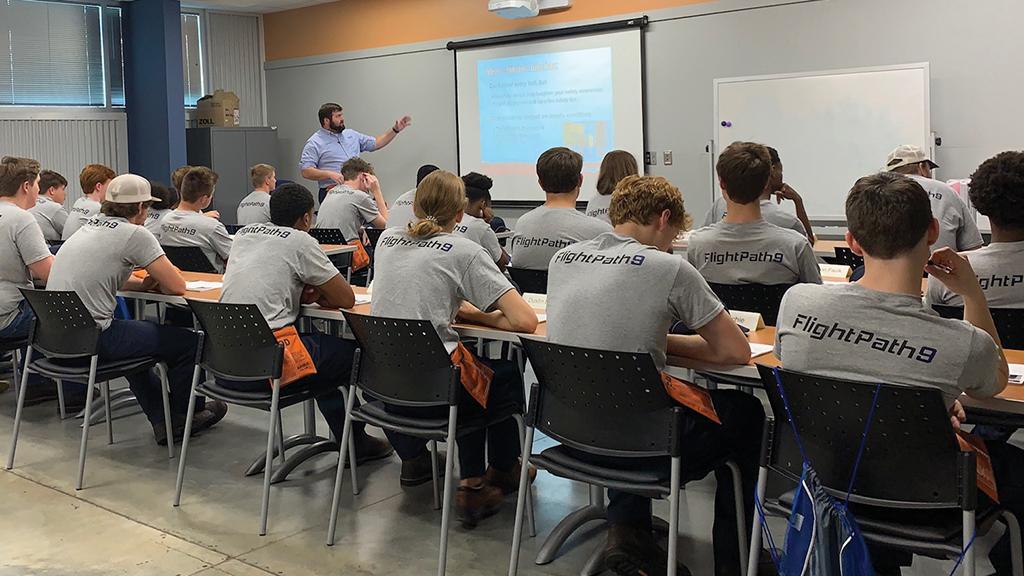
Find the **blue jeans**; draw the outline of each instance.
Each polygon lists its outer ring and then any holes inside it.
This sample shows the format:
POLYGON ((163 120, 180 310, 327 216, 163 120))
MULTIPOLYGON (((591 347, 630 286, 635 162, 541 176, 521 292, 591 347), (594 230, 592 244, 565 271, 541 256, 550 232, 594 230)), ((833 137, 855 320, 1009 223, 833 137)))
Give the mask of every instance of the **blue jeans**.
MULTIPOLYGON (((107 361, 146 356, 154 356, 167 364, 170 389, 170 410, 173 424, 183 422, 187 410, 196 355, 197 337, 195 333, 186 329, 160 325, 146 321, 114 319, 109 327, 100 334, 98 345, 99 361, 107 361)), ((159 379, 153 370, 137 373, 127 377, 132 391, 147 417, 154 426, 163 425, 164 417, 159 379)), ((205 398, 197 398, 196 411, 203 410, 205 398)))
MULTIPOLYGON (((5 339, 14 339, 27 338, 35 319, 34 313, 26 301, 22 300, 19 306, 18 312, 10 324, 0 330, 0 338, 5 339)), ((33 386, 48 383, 51 381, 35 373, 28 374, 28 384, 33 386)), ((27 349, 23 347, 20 351, 20 358, 23 362, 26 356, 27 349)), ((65 390, 74 389, 74 385, 65 385, 65 390)), ((84 386, 80 389, 84 390, 84 386)))

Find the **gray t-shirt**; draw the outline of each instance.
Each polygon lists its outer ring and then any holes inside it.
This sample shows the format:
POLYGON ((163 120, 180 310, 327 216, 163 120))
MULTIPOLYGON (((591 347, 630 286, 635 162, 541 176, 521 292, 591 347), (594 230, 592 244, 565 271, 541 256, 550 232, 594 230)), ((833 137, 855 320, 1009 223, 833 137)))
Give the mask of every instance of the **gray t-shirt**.
MULTIPOLYGON (((969 261, 978 278, 990 307, 995 308, 1024 308, 1024 241, 1017 242, 994 242, 983 248, 963 254, 969 261)), ((963 299, 932 276, 928 281, 926 300, 929 304, 956 306, 963 306, 963 299)))
POLYGON ((63 209, 63 205, 56 202, 44 195, 39 195, 36 205, 32 208, 28 210, 35 218, 39 226, 43 233, 45 240, 49 243, 57 242, 61 240, 64 227, 68 217, 68 213, 63 209))
POLYGON ((236 224, 243 226, 259 223, 268 223, 271 221, 270 210, 270 193, 263 191, 253 191, 241 200, 236 212, 236 224))
POLYGON ((323 285, 339 274, 337 268, 332 264, 315 239, 306 232, 292 228, 260 223, 247 226, 237 231, 230 255, 230 265, 223 279, 221 301, 227 303, 255 303, 273 330, 295 323, 299 315, 302 290, 305 285, 316 286, 323 285))
POLYGON ((949 247, 956 251, 972 250, 983 245, 983 238, 965 203, 951 187, 943 182, 914 175, 908 176, 920 183, 928 194, 931 203, 932 213, 939 223, 940 231, 938 240, 930 249, 935 250, 945 247, 949 247))
POLYGON ((364 225, 371 222, 378 217, 379 213, 377 205, 371 194, 342 185, 330 189, 318 212, 315 227, 323 229, 339 229, 347 242, 358 238, 360 230, 364 225))
POLYGON ((417 220, 413 209, 416 187, 399 196, 389 207, 387 227, 400 227, 404 229, 410 224, 417 220))
POLYGON ((468 214, 464 214, 461 222, 457 223, 454 229, 454 233, 472 240, 487 250, 493 260, 497 262, 502 258, 503 250, 494 232, 488 223, 484 220, 468 214))
POLYGON ((604 195, 596 194, 589 200, 585 211, 585 215, 594 218, 598 219, 611 224, 609 213, 610 203, 612 195, 604 195))
POLYGON ((449 353, 455 349, 459 341, 458 335, 452 327, 461 302, 466 301, 485 311, 489 311, 501 296, 514 289, 511 283, 500 271, 485 249, 471 240, 453 234, 441 233, 425 239, 415 239, 402 229, 390 228, 383 233, 375 249, 374 283, 371 313, 375 316, 431 321, 449 353))
POLYGON ((116 306, 116 294, 124 285, 135 268, 144 268, 165 254, 156 239, 145 227, 130 223, 126 219, 107 216, 101 214, 85 221, 78 233, 64 243, 54 260, 47 284, 47 290, 74 290, 81 298, 98 325, 104 330, 110 325, 116 306))
POLYGON ((549 268, 547 304, 547 331, 549 340, 554 343, 616 351, 650 353, 659 370, 666 366, 667 333, 673 324, 680 321, 692 329, 700 329, 722 312, 724 307, 697 271, 683 259, 660 251, 630 238, 608 232, 558 251, 549 268))
POLYGON ((588 216, 571 208, 553 208, 545 206, 539 206, 520 217, 516 223, 513 237, 510 244, 511 265, 517 268, 537 270, 547 270, 551 259, 558 250, 578 242, 592 239, 605 232, 613 230, 610 224, 588 216))
POLYGON ((164 217, 174 210, 168 209, 158 209, 150 208, 147 212, 147 218, 143 226, 148 230, 160 241, 162 231, 161 226, 164 217))
POLYGON ((63 230, 61 239, 65 241, 80 228, 85 220, 94 217, 100 213, 101 203, 86 197, 81 197, 73 204, 63 230))
POLYGON ((225 227, 219 220, 196 212, 178 209, 166 214, 161 220, 160 242, 162 246, 173 247, 200 247, 204 254, 218 272, 223 273, 232 245, 232 240, 225 227))
MULTIPOLYGON (((760 200, 762 217, 765 221, 785 229, 794 230, 807 237, 806 229, 798 218, 785 210, 773 199, 760 200)), ((722 220, 727 213, 727 201, 719 195, 705 216, 703 226, 709 226, 722 220)))
POLYGON ((688 241, 687 259, 709 283, 724 284, 793 284, 801 282, 822 283, 816 258, 806 237, 795 231, 782 228, 762 220, 749 223, 729 223, 722 221, 693 231, 688 241))
POLYGON ((799 285, 789 289, 782 300, 777 326, 775 352, 787 369, 821 376, 859 381, 938 388, 942 391, 949 406, 964 390, 979 396, 991 396, 1001 391, 1006 382, 997 382, 996 374, 998 350, 992 338, 985 332, 963 321, 942 318, 926 307, 918 296, 875 291, 855 283, 822 285, 799 285))
POLYGON ((23 298, 18 288, 32 288, 33 284, 28 266, 49 257, 50 253, 40 228, 32 214, 11 202, 0 201, 0 328, 6 328, 14 319, 23 298))

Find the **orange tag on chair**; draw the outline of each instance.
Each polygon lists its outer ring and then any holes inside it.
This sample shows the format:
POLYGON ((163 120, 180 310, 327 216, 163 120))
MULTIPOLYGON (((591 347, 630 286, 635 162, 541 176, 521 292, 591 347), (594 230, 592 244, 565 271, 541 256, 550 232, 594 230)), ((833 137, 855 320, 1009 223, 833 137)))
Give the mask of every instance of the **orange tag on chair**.
POLYGON ((274 331, 274 335, 278 342, 284 345, 281 381, 281 387, 285 386, 308 376, 316 374, 317 370, 309 353, 299 336, 294 326, 288 326, 274 331))
POLYGON ((958 430, 956 434, 961 451, 966 452, 976 452, 976 486, 995 503, 999 504, 998 493, 992 463, 983 438, 958 430))
POLYGON ((693 384, 680 380, 662 372, 661 377, 665 390, 675 401, 712 421, 717 424, 722 423, 714 407, 710 394, 705 390, 693 384))
POLYGON ((370 263, 370 258, 368 253, 360 239, 349 241, 347 245, 352 245, 356 247, 355 251, 352 255, 352 271, 355 272, 367 267, 370 263))
POLYGON ((460 368, 460 378, 462 386, 476 401, 481 407, 486 408, 489 394, 489 390, 494 374, 493 370, 487 366, 477 358, 460 342, 450 356, 453 364, 460 368))

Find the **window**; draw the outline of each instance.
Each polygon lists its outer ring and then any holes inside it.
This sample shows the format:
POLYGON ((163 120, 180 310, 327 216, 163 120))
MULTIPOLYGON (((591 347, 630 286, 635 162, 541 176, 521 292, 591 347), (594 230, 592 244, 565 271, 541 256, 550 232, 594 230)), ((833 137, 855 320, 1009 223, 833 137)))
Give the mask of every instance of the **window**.
POLYGON ((182 13, 181 18, 183 75, 184 91, 184 104, 188 107, 194 107, 198 99, 205 95, 204 77, 200 23, 201 19, 199 14, 191 13, 182 13))

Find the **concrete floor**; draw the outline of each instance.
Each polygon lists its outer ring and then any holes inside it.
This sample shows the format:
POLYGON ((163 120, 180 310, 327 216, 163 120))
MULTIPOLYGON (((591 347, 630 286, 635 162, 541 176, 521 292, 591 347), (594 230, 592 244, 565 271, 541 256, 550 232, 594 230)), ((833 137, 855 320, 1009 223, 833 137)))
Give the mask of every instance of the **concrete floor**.
MULTIPOLYGON (((115 420, 115 445, 107 446, 104 427, 93 428, 84 490, 74 491, 80 421, 59 421, 55 402, 26 409, 15 468, 0 475, 0 576, 45 575, 201 575, 205 576, 433 574, 436 570, 440 513, 432 509, 429 485, 412 489, 400 488, 398 457, 359 468, 362 493, 352 497, 347 476, 335 547, 326 547, 325 540, 336 456, 327 454, 297 470, 289 481, 272 487, 268 536, 258 537, 260 476, 245 478, 242 471, 265 446, 266 413, 232 406, 224 422, 193 441, 181 507, 171 507, 177 462, 153 442, 150 426, 141 414, 115 420)), ((524 540, 520 575, 576 575, 592 550, 605 540, 597 525, 569 541, 562 555, 545 567, 532 563, 538 546, 557 521, 587 500, 586 488, 541 472, 536 485, 538 538, 524 540)), ((501 513, 469 532, 453 521, 447 573, 469 576, 506 573, 516 501, 511 496, 501 513)), ((688 485, 681 506, 680 554, 696 576, 712 574, 710 531, 714 482, 710 479, 688 485)), ((16 400, 11 390, 0 394, 0 449, 6 461, 16 400)), ((905 574, 948 574, 952 564, 919 559, 905 574)), ((303 422, 300 407, 285 411, 285 434, 300 431, 303 422)), ((781 540, 785 524, 773 521, 773 533, 781 540)), ((658 504, 655 512, 667 518, 667 505, 658 504)), ((987 561, 979 561, 979 574, 986 574, 987 561)), ((551 440, 539 439, 539 449, 551 440)))

